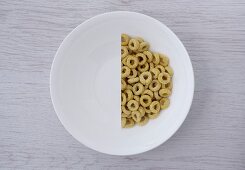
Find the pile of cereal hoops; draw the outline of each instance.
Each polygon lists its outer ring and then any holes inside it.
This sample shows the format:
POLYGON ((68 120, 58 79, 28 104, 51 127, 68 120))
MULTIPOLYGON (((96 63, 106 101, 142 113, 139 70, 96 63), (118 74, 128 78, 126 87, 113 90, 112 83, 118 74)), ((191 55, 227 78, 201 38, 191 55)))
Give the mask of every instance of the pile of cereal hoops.
POLYGON ((164 54, 153 52, 149 50, 150 45, 143 38, 137 37, 133 38, 126 34, 122 34, 121 37, 121 126, 124 128, 128 128, 132 127, 136 124, 142 126, 148 123, 149 119, 154 119, 158 117, 161 110, 167 109, 170 103, 169 97, 172 92, 173 82, 172 84, 173 70, 169 64, 169 58, 164 54))

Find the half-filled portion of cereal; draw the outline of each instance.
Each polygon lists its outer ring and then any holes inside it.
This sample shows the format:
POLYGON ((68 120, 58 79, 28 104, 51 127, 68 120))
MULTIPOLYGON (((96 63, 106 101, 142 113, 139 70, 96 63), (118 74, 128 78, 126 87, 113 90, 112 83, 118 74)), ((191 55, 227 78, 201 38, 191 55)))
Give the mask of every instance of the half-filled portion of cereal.
POLYGON ((169 64, 169 58, 164 54, 159 53, 151 51, 149 43, 140 37, 132 37, 126 34, 121 34, 121 126, 124 128, 128 128, 132 127, 136 124, 142 126, 148 123, 149 120, 157 118, 159 115, 161 110, 167 109, 170 103, 169 97, 171 93, 173 85, 172 83, 173 71, 169 64))

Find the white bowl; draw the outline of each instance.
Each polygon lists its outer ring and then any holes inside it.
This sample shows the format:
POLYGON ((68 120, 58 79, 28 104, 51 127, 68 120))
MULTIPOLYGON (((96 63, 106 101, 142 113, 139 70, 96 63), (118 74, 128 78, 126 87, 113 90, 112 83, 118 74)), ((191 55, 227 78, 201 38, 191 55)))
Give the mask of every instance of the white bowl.
POLYGON ((74 29, 64 40, 60 46, 53 61, 50 78, 50 88, 53 105, 59 119, 69 133, 80 142, 88 147, 100 152, 115 155, 129 155, 141 153, 152 149, 160 145, 173 135, 183 122, 187 115, 191 105, 194 89, 194 80, 193 71, 190 59, 184 46, 174 33, 162 23, 148 16, 133 12, 124 12, 120 11, 107 13, 96 16, 86 21, 74 29), (170 64, 174 71, 173 90, 170 107, 166 110, 161 112, 160 116, 154 120, 150 120, 148 124, 142 127, 136 127, 128 129, 121 129, 120 105, 121 65, 120 41, 121 33, 126 33, 133 36, 140 36, 150 43, 151 49, 158 52, 166 53, 170 59, 170 64))

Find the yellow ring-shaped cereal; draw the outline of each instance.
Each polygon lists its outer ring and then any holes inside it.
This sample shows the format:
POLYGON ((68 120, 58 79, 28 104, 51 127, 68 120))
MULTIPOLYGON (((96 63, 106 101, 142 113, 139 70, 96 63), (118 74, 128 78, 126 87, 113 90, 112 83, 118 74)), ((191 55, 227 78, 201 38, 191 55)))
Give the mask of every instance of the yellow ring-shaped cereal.
POLYGON ((128 89, 127 88, 124 92, 126 96, 127 101, 128 101, 132 99, 133 99, 133 92, 130 90, 128 89))
POLYGON ((127 57, 129 56, 127 56, 122 59, 121 60, 122 63, 125 67, 127 63, 126 64, 127 60, 127 57))
POLYGON ((127 86, 127 85, 124 79, 121 79, 121 90, 125 90, 127 86))
POLYGON ((147 113, 147 115, 150 119, 154 119, 158 117, 159 115, 159 113, 157 113, 149 112, 151 113, 147 113))
POLYGON ((140 122, 137 123, 138 125, 143 126, 147 124, 149 120, 150 119, 146 116, 145 116, 141 118, 140 122))
POLYGON ((166 88, 170 90, 172 90, 173 84, 171 80, 169 83, 165 84, 163 84, 164 88, 166 88))
POLYGON ((152 113, 159 113, 160 111, 160 103, 157 101, 153 101, 150 105, 150 109, 152 113))
POLYGON ((132 116, 132 114, 131 114, 127 116, 127 118, 131 118, 132 116))
POLYGON ((161 65, 157 65, 155 68, 159 70, 161 72, 165 72, 165 68, 161 65))
POLYGON ((129 116, 127 115, 126 114, 122 112, 121 114, 121 118, 125 118, 129 116))
POLYGON ((126 78, 135 78, 137 75, 137 70, 135 69, 131 69, 130 72, 129 76, 126 78))
POLYGON ((121 110, 121 119, 122 127, 133 127, 136 123, 141 126, 146 124, 149 120, 157 117, 160 113, 160 109, 164 109, 168 107, 170 102, 167 97, 171 95, 171 90, 173 85, 172 81, 172 77, 174 73, 172 68, 169 66, 169 60, 166 55, 149 51, 149 44, 139 37, 135 38, 131 38, 125 34, 121 34, 121 110))
POLYGON ((169 62, 169 60, 167 56, 162 54, 160 54, 160 60, 159 64, 165 67, 168 66, 169 62))
POLYGON ((149 84, 144 85, 146 90, 147 89, 149 88, 149 84))
POLYGON ((170 102, 168 98, 162 98, 160 101, 160 105, 161 109, 165 109, 169 107, 170 102))
POLYGON ((130 55, 128 55, 127 59, 126 64, 128 67, 133 69, 137 67, 139 62, 137 58, 137 57, 130 55))
POLYGON ((141 113, 138 111, 133 111, 132 114, 132 119, 136 122, 140 122, 141 118, 141 113))
POLYGON ((121 106, 121 111, 127 115, 127 116, 130 115, 131 115, 131 111, 128 109, 126 105, 125 106, 121 106))
POLYGON ((151 52, 149 51, 145 51, 144 50, 143 55, 144 53, 147 58, 147 62, 150 62, 148 63, 152 62, 153 56, 151 52))
POLYGON ((140 97, 135 95, 135 96, 132 98, 138 102, 140 101, 140 97))
POLYGON ((151 90, 147 89, 142 93, 148 95, 152 98, 153 98, 153 92, 151 90))
POLYGON ((152 76, 150 72, 146 71, 148 72, 142 72, 144 73, 140 74, 139 79, 140 77, 140 81, 143 85, 150 84, 152 80, 152 76))
POLYGON ((123 46, 121 46, 121 58, 123 58, 127 56, 128 55, 128 51, 127 47, 123 46))
POLYGON ((170 66, 166 66, 168 67, 165 67, 165 72, 166 72, 172 77, 174 73, 172 68, 170 66))
POLYGON ((134 51, 138 50, 139 46, 140 45, 138 40, 132 38, 131 40, 130 38, 128 45, 129 49, 130 49, 134 51))
POLYGON ((147 51, 149 48, 149 43, 147 42, 141 42, 138 49, 139 52, 147 51))
POLYGON ((149 88, 150 90, 154 92, 159 90, 161 87, 161 85, 159 81, 155 80, 154 80, 150 83, 149 88))
POLYGON ((127 96, 123 93, 121 93, 121 105, 125 105, 127 100, 126 97, 127 96))
POLYGON ((146 95, 142 95, 140 98, 140 104, 144 107, 150 106, 151 102, 152 102, 152 98, 150 96, 146 95))
POLYGON ((142 53, 137 53, 139 54, 136 54, 137 59, 138 57, 138 63, 139 61, 138 65, 144 65, 145 64, 147 60, 146 56, 142 53))
POLYGON ((140 83, 136 83, 133 87, 133 90, 132 90, 135 95, 139 95, 142 94, 144 90, 144 86, 140 83))
POLYGON ((127 106, 130 111, 136 111, 139 107, 139 103, 135 100, 130 100, 129 102, 128 100, 127 106))
POLYGON ((122 117, 121 120, 121 127, 124 128, 126 124, 126 118, 122 117))
POLYGON ((130 128, 134 126, 134 124, 135 124, 133 119, 131 118, 127 118, 126 121, 125 128, 130 128))
POLYGON ((126 34, 121 34, 121 45, 124 46, 128 45, 130 37, 126 34))
POLYGON ((136 37, 134 38, 139 41, 139 43, 145 42, 144 41, 144 39, 140 37, 136 37))
POLYGON ((141 105, 138 109, 138 110, 141 114, 141 116, 142 118, 145 114, 145 110, 141 105))
POLYGON ((145 64, 141 65, 140 65, 137 67, 138 71, 143 72, 150 70, 149 69, 149 65, 146 61, 145 64))
POLYGON ((153 74, 153 78, 157 79, 159 74, 160 74, 160 71, 156 68, 154 68, 149 71, 153 74))
POLYGON ((171 91, 168 89, 163 89, 159 90, 159 95, 162 97, 167 97, 171 95, 171 91))
POLYGON ((137 76, 140 76, 141 72, 137 71, 137 76))
POLYGON ((150 107, 148 106, 144 108, 146 113, 149 113, 147 114, 151 113, 150 107))
POLYGON ((129 76, 130 72, 130 70, 127 66, 123 66, 121 69, 121 77, 124 78, 128 76, 129 76))
POLYGON ((133 88, 131 87, 133 86, 128 84, 126 87, 126 89, 131 90, 131 92, 133 88))
POLYGON ((158 65, 160 61, 160 57, 158 53, 153 53, 153 58, 152 62, 156 65, 158 65))
POLYGON ((171 78, 169 74, 164 72, 162 74, 161 72, 158 76, 158 81, 163 84, 166 84, 170 82, 171 78))
POLYGON ((149 63, 149 68, 150 66, 149 70, 152 71, 150 70, 154 69, 154 64, 153 63, 149 63))
POLYGON ((134 55, 135 53, 135 52, 131 50, 128 46, 126 46, 128 50, 128 54, 130 55, 134 55))
POLYGON ((126 81, 130 84, 131 84, 139 82, 139 77, 134 77, 136 78, 131 78, 126 81))
POLYGON ((154 92, 154 97, 156 100, 160 100, 161 98, 161 96, 159 96, 159 92, 157 91, 154 92))

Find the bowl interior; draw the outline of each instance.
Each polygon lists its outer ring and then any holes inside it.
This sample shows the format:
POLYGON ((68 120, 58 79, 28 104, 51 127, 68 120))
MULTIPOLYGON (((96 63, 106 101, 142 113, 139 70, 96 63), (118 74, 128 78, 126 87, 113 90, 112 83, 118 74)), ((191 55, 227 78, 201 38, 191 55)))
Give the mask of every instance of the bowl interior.
POLYGON ((161 144, 174 134, 184 120, 189 110, 191 103, 194 89, 193 73, 191 63, 188 55, 184 47, 177 37, 164 25, 158 21, 145 15, 131 12, 113 12, 97 16, 85 22, 72 31, 65 39, 58 50, 53 63, 51 73, 51 97, 56 112, 61 122, 71 135, 85 145, 95 150, 105 153, 117 155, 127 155, 140 153, 151 149, 161 144), (120 37, 121 33, 126 33, 133 36, 140 36, 150 43, 151 50, 167 54, 170 59, 170 64, 174 70, 173 87, 173 91, 170 100, 170 107, 166 110, 162 111, 158 118, 150 121, 146 126, 127 129, 121 129, 121 108, 120 104, 121 100, 120 96, 121 92, 121 79, 120 74, 121 70, 120 37))

